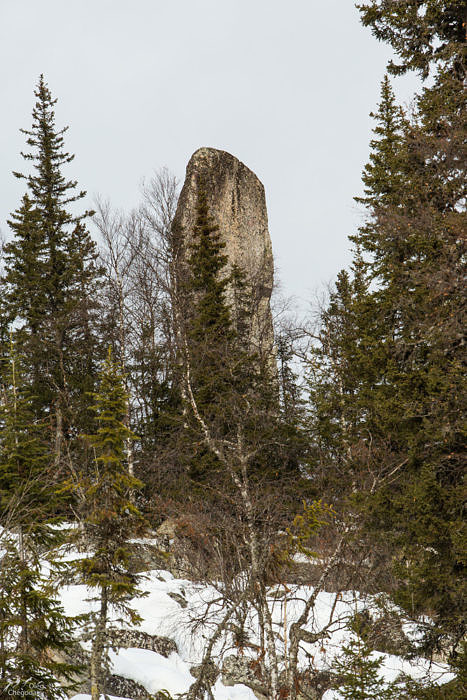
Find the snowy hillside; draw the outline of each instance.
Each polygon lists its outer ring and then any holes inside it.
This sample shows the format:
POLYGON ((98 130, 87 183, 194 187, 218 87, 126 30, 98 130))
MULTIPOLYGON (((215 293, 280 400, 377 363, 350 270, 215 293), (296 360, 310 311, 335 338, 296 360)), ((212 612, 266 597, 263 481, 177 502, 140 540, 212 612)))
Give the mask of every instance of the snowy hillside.
MULTIPOLYGON (((142 587, 148 593, 145 597, 134 600, 134 607, 143 619, 138 631, 151 635, 167 637, 175 642, 177 649, 166 656, 147 649, 127 648, 111 653, 112 669, 114 674, 134 681, 153 694, 164 690, 174 697, 187 691, 196 678, 189 671, 202 661, 204 647, 216 621, 222 617, 218 592, 214 587, 197 585, 187 580, 176 579, 168 571, 154 570, 149 572, 142 587), (208 623, 193 630, 193 619, 201 615, 210 601, 213 610, 208 623)), ((327 626, 331 615, 336 622, 329 627, 329 637, 313 644, 303 643, 299 658, 301 667, 311 667, 316 671, 329 669, 351 633, 344 626, 345 620, 366 604, 356 593, 348 592, 336 599, 335 594, 323 592, 318 594, 308 628, 311 633, 327 626)), ((423 659, 408 661, 396 656, 373 651, 373 657, 382 659, 381 674, 388 681, 394 680, 401 672, 415 679, 428 677, 441 685, 453 678, 446 666, 430 663, 423 659)), ((285 601, 271 598, 270 602, 273 613, 273 619, 278 636, 278 653, 284 656, 284 618, 288 627, 300 614, 305 600, 312 591, 308 586, 296 589, 292 600, 285 601)), ((62 589, 61 598, 67 614, 75 615, 89 610, 91 603, 86 602, 87 592, 83 585, 70 585, 62 589)), ((256 700, 257 696, 244 684, 225 685, 221 675, 213 687, 214 700, 256 700)), ((215 646, 213 656, 218 667, 222 668, 222 660, 237 653, 231 633, 226 632, 215 646)), ((247 624, 253 634, 258 622, 254 615, 250 615, 247 624)), ((327 690, 322 697, 327 700, 339 697, 336 691, 327 690)), ((256 657, 252 648, 245 648, 244 655, 252 660, 256 657)), ((88 700, 89 695, 77 694, 72 700, 88 700)), ((407 626, 406 633, 415 633, 415 629, 407 626)))

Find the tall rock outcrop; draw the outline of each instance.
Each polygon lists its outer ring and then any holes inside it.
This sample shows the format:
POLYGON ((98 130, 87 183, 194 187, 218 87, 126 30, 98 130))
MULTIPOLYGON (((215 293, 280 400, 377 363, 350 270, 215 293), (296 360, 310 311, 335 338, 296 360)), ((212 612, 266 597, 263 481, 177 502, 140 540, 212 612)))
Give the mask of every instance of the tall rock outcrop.
POLYGON ((270 306, 274 272, 272 248, 269 232, 264 188, 257 176, 238 159, 227 152, 211 148, 201 148, 193 154, 187 166, 185 181, 181 192, 173 225, 179 241, 180 255, 185 258, 189 253, 190 241, 195 221, 198 190, 202 185, 207 194, 210 213, 214 221, 219 227, 220 236, 225 245, 224 252, 228 258, 229 269, 235 264, 243 270, 252 302, 251 325, 250 335, 252 345, 263 354, 269 354, 273 359, 273 327, 270 306))

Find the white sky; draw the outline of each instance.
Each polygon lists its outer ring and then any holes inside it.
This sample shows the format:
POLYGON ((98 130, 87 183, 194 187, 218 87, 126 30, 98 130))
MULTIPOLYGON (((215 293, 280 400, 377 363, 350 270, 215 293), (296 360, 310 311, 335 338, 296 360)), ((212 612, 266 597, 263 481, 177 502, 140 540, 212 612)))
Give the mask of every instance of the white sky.
MULTIPOLYGON (((60 99, 56 107, 57 127, 69 125, 65 145, 76 157, 65 173, 88 191, 88 207, 97 193, 126 210, 138 204, 140 181, 165 164, 183 181, 185 167, 192 153, 202 145, 230 151, 255 172, 265 185, 271 235, 283 291, 305 301, 319 287, 330 280, 350 261, 348 238, 361 218, 352 198, 361 192, 361 171, 367 159, 372 120, 368 116, 379 100, 379 86, 391 51, 359 24, 359 15, 352 0, 95 0, 0 0, 0 93, 1 97, 0 162, 0 230, 8 235, 6 218, 19 204, 25 186, 10 173, 27 167, 19 154, 26 146, 19 128, 30 128, 34 88, 42 71, 54 96, 60 99)), ((417 84, 413 76, 396 80, 396 94, 403 103, 410 100, 417 84)))

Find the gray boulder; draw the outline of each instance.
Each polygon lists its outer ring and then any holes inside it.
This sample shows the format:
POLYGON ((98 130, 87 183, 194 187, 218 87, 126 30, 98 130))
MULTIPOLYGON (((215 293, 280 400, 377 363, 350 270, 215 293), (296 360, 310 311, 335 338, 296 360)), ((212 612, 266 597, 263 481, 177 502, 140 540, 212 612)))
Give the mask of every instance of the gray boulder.
POLYGON ((268 694, 267 688, 264 682, 261 678, 258 667, 253 660, 245 657, 232 656, 225 657, 222 667, 222 681, 225 686, 232 686, 238 684, 243 684, 252 689, 259 700, 267 700, 268 694))
POLYGON ((174 641, 166 637, 148 634, 144 632, 132 629, 130 630, 119 630, 112 631, 112 641, 115 648, 136 648, 150 650, 168 658, 170 654, 177 651, 177 646, 174 641))

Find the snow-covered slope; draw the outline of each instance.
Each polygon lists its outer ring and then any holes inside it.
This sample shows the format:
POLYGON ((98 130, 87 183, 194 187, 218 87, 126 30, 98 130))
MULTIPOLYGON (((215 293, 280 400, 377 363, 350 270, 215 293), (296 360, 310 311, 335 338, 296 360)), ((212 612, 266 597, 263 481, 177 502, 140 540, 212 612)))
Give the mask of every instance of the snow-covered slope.
MULTIPOLYGON (((178 653, 172 652, 167 658, 155 652, 136 648, 122 649, 117 653, 111 652, 111 660, 114 673, 141 684, 150 694, 164 689, 174 696, 186 692, 195 679, 189 670, 201 662, 205 645, 213 625, 222 615, 220 604, 215 602, 219 597, 219 591, 208 585, 198 585, 186 580, 176 579, 168 571, 154 570, 149 572, 141 587, 147 592, 147 596, 133 600, 133 608, 144 618, 139 630, 148 634, 168 637, 176 642, 178 653), (213 605, 209 625, 200 625, 194 630, 190 621, 204 610, 208 600, 213 605)), ((312 665, 315 670, 328 669, 348 639, 350 634, 342 622, 369 602, 352 591, 340 595, 336 602, 335 594, 323 592, 318 594, 308 628, 311 633, 327 625, 332 607, 335 623, 329 630, 329 637, 314 644, 304 644, 299 659, 303 669, 312 665)), ((447 667, 440 664, 430 664, 426 659, 417 659, 409 662, 397 656, 373 652, 373 658, 382 658, 381 677, 391 682, 401 672, 415 678, 428 677, 440 684, 454 678, 447 667)), ((271 600, 274 624, 278 635, 278 653, 284 655, 283 636, 284 618, 288 627, 301 613, 305 599, 310 595, 310 588, 305 586, 295 590, 292 601, 271 600)), ((91 603, 86 600, 88 593, 83 585, 71 585, 63 588, 60 594, 67 614, 74 615, 89 610, 91 603)), ((219 677, 213 689, 215 700, 257 700, 251 689, 242 684, 226 687, 219 677)), ((222 658, 236 653, 230 633, 226 633, 215 646, 214 656, 219 667, 222 658)), ((248 624, 252 632, 257 625, 255 615, 251 613, 248 624)), ((325 700, 337 697, 334 691, 328 690, 324 696, 325 700)), ((74 695, 74 700, 88 700, 90 696, 74 695)), ((255 651, 246 649, 244 654, 254 656, 255 651)))

